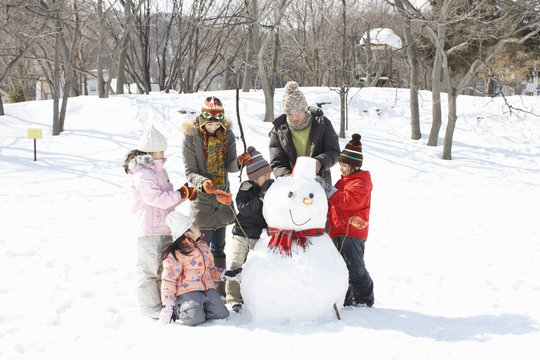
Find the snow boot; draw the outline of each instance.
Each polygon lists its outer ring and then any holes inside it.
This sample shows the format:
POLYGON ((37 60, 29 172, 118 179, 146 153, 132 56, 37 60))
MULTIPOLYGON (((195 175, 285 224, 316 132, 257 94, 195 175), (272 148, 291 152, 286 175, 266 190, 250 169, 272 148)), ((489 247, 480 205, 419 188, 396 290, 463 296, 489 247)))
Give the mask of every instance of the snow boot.
MULTIPOLYGON (((224 302, 226 297, 225 286, 225 281, 217 281, 215 282, 216 286, 216 290, 219 294, 224 302)), ((226 269, 226 257, 218 257, 214 259, 215 266, 217 267, 226 269)))

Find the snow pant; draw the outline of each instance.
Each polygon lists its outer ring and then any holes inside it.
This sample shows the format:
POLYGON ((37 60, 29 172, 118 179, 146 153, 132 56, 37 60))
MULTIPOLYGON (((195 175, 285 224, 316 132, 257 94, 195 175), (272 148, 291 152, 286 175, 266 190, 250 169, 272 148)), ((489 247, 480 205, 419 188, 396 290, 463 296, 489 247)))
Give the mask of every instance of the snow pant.
POLYGON ((149 315, 154 313, 160 311, 162 306, 161 301, 162 254, 166 247, 173 242, 171 235, 156 235, 154 236, 147 236, 139 237, 137 243, 137 261, 136 265, 137 275, 137 295, 141 313, 145 315, 149 315))
POLYGON ((344 306, 364 304, 371 307, 374 303, 374 287, 373 282, 365 266, 364 258, 365 242, 363 239, 340 236, 333 238, 334 243, 341 254, 346 264, 349 274, 349 287, 344 302, 344 306))
MULTIPOLYGON (((253 249, 258 239, 247 238, 242 236, 237 235, 233 235, 232 240, 232 246, 231 253, 232 257, 230 267, 230 269, 236 269, 242 266, 245 262, 247 258, 248 252, 253 249)), ((240 284, 236 281, 226 281, 226 300, 228 304, 239 304, 243 303, 240 290, 240 284)))
POLYGON ((199 230, 204 236, 203 240, 209 245, 214 258, 218 258, 225 257, 225 253, 224 251, 225 245, 226 231, 226 227, 224 227, 214 230, 199 230))
MULTIPOLYGON (((226 227, 224 227, 214 230, 201 230, 201 232, 204 236, 203 240, 209 245, 212 253, 214 257, 215 266, 217 267, 226 268, 226 255, 224 251, 225 246, 226 242, 225 240, 226 236, 226 227)), ((216 289, 221 296, 225 299, 225 283, 221 281, 216 283, 216 289)))
POLYGON ((187 325, 194 326, 212 319, 223 319, 229 317, 229 312, 215 289, 211 289, 206 291, 194 291, 183 294, 178 297, 174 308, 176 319, 187 325))

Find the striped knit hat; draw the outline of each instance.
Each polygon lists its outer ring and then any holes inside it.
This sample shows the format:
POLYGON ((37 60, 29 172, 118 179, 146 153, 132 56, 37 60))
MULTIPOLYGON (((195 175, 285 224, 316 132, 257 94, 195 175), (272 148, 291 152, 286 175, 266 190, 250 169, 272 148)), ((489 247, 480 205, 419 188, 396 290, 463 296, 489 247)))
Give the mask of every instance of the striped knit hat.
POLYGON ((220 123, 225 130, 224 117, 224 108, 222 103, 219 99, 214 96, 205 99, 204 103, 201 109, 201 113, 199 116, 199 127, 202 129, 204 125, 208 122, 216 122, 220 123))
POLYGON ((260 153, 254 147, 250 146, 247 151, 250 155, 252 159, 246 166, 246 172, 249 180, 253 181, 262 176, 266 174, 272 172, 268 162, 264 159, 260 153))
POLYGON ((353 134, 352 139, 348 142, 343 150, 338 157, 338 161, 341 162, 346 163, 354 167, 361 167, 363 162, 362 145, 360 141, 361 137, 359 134, 353 134))

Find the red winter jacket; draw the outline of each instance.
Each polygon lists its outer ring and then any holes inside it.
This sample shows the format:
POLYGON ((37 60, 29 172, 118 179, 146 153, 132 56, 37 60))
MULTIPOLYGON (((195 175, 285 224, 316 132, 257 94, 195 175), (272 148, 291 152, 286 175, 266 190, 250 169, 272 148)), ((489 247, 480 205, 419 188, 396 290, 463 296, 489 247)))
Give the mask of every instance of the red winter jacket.
POLYGON ((369 171, 364 171, 360 170, 348 176, 342 177, 334 186, 338 190, 329 200, 329 209, 328 232, 330 237, 345 236, 367 240, 368 235, 369 225, 365 229, 360 229, 348 224, 350 218, 354 216, 360 216, 364 221, 369 221, 371 198, 371 192, 373 188, 369 171))

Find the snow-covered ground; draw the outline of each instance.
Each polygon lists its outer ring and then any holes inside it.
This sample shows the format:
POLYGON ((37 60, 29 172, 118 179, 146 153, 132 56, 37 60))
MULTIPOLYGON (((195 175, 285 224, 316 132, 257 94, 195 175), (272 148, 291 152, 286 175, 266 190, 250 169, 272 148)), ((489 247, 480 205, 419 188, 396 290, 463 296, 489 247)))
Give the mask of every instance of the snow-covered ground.
MULTIPOLYGON (((443 127, 438 147, 425 146, 430 127, 431 93, 420 92, 422 140, 410 140, 408 90, 366 89, 352 91, 349 126, 341 148, 355 131, 362 135, 364 168, 371 171, 374 186, 366 262, 375 284, 375 307, 342 309, 342 321, 277 324, 255 322, 241 313, 193 328, 177 324, 165 326, 139 315, 135 295, 135 235, 131 229, 131 196, 122 164, 127 152, 135 147, 145 124, 151 121, 169 137, 167 169, 174 185, 183 185, 185 178, 180 152, 180 123, 194 117, 208 93, 132 95, 107 98, 83 97, 70 99, 64 134, 51 137, 52 101, 5 104, 6 115, 0 118, 0 359, 140 359, 173 356, 186 359, 196 356, 243 359, 336 358, 343 356, 366 359, 540 359, 540 221, 540 117, 524 112, 509 113, 500 99, 461 96, 458 101, 458 119, 452 151, 453 161, 441 160, 443 127), (33 162, 33 142, 27 138, 27 128, 43 128, 43 139, 37 140, 37 161, 33 162)), ((241 116, 247 141, 268 157, 267 136, 272 124, 262 122, 264 103, 262 92, 241 93, 241 116)), ((339 95, 325 88, 303 88, 309 103, 332 101, 324 110, 339 131, 339 95)), ((540 98, 511 97, 512 104, 540 115, 540 98)), ((226 112, 235 123, 235 91, 213 92, 224 101, 226 112)), ((276 112, 280 109, 281 89, 276 90, 276 112)), ((236 194, 238 176, 234 173, 230 178, 236 194)), ((333 167, 334 182, 339 176, 338 166, 333 167)), ((241 141, 237 142, 238 152, 244 150, 241 141)), ((187 211, 187 203, 176 210, 187 211)))

